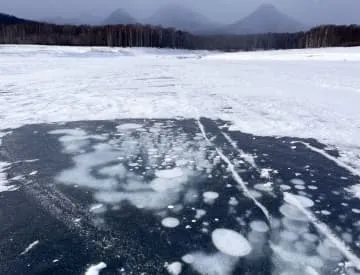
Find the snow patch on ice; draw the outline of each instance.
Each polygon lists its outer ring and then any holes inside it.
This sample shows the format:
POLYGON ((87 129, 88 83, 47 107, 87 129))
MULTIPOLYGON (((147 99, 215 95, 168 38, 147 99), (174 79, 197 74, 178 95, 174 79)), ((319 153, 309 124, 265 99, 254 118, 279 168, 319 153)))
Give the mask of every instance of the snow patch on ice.
POLYGON ((0 161, 0 193, 2 192, 13 191, 17 190, 17 187, 14 185, 9 185, 8 186, 9 182, 7 179, 7 174, 6 172, 10 165, 10 163, 0 161))
POLYGON ((24 251, 20 253, 20 255, 24 255, 26 254, 36 246, 40 243, 39 240, 37 240, 27 246, 24 251))
POLYGON ((178 262, 172 262, 174 263, 166 264, 165 267, 170 275, 177 275, 181 274, 182 268, 182 263, 178 262))
POLYGON ((349 192, 354 196, 355 196, 355 197, 360 199, 360 184, 355 184, 357 185, 350 186, 352 187, 345 189, 349 192))
POLYGON ((85 275, 99 275, 101 271, 102 270, 106 268, 107 267, 106 263, 102 262, 98 263, 100 264, 92 265, 86 270, 85 275))

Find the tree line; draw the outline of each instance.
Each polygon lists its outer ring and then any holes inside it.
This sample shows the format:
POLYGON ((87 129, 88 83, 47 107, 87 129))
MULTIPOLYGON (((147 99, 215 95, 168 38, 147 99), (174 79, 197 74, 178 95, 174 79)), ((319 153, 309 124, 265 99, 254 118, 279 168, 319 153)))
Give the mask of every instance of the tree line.
POLYGON ((227 51, 246 50, 291 49, 325 47, 344 46, 360 46, 360 26, 356 25, 345 26, 327 25, 317 27, 305 32, 276 34, 272 33, 256 35, 194 35, 187 32, 181 31, 171 28, 163 28, 159 26, 139 25, 88 26, 57 25, 44 23, 30 22, 24 22, 13 24, 0 24, 0 44, 32 44, 55 45, 88 46, 133 47, 145 47, 168 48, 191 49, 222 50, 227 51))

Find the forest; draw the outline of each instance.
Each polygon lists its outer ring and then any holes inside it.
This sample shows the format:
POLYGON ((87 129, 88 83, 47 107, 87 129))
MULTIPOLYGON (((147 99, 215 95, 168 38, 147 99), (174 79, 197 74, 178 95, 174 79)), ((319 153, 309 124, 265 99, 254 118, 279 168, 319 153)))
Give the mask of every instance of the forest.
POLYGON ((313 28, 305 32, 276 34, 272 33, 256 35, 195 35, 182 31, 171 28, 162 28, 161 26, 139 25, 129 25, 85 26, 57 25, 51 24, 26 21, 14 23, 4 23, 0 24, 0 44, 32 44, 55 45, 92 46, 127 47, 145 47, 168 48, 213 50, 234 51, 241 50, 248 51, 255 50, 311 48, 345 46, 360 46, 360 25, 341 26, 331 25, 326 25, 313 28))

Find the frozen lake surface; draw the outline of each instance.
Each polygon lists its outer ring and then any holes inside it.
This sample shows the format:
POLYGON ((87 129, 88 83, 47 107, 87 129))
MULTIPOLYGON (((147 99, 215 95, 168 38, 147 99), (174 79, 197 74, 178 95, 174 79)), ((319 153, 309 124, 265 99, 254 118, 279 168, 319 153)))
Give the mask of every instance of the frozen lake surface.
POLYGON ((0 238, 0 274, 200 274, 204 275, 261 274, 283 275, 288 274, 360 274, 360 113, 358 109, 360 101, 360 49, 328 49, 224 54, 173 50, 24 46, 0 46, 0 238))

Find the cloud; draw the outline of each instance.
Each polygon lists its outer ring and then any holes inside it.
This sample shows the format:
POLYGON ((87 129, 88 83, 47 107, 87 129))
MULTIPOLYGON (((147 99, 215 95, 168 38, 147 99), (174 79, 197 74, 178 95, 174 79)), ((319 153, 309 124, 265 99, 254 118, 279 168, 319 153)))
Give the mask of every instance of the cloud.
POLYGON ((79 16, 82 14, 88 14, 105 17, 109 13, 118 8, 123 8, 139 19, 146 18, 157 9, 162 6, 171 3, 178 3, 191 8, 199 12, 216 21, 225 22, 229 23, 240 19, 248 14, 258 6, 265 2, 269 2, 275 5, 281 10, 289 15, 306 24, 334 23, 343 24, 356 23, 360 24, 360 18, 357 13, 360 9, 360 0, 195 0, 93 0, 2 0, 0 6, 0 11, 9 13, 24 17, 39 18, 45 18, 57 16, 70 17, 79 16))

